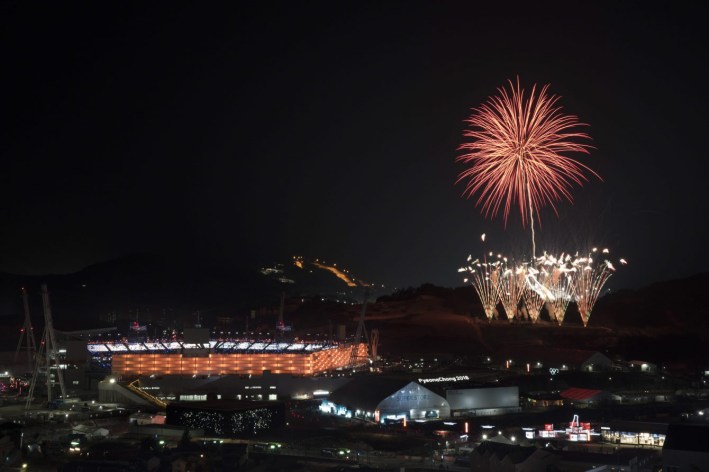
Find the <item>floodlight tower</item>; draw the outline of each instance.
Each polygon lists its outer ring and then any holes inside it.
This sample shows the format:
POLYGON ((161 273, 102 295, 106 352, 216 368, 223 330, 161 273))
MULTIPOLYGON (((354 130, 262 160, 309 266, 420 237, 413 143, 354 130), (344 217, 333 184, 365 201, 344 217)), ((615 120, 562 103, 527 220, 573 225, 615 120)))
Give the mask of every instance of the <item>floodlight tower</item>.
POLYGON ((29 370, 31 371, 33 364, 34 358, 37 352, 37 348, 32 325, 30 315, 27 291, 23 286, 21 290, 23 300, 24 314, 24 322, 23 326, 16 350, 15 357, 15 363, 17 361, 21 350, 27 351, 28 362, 29 370))

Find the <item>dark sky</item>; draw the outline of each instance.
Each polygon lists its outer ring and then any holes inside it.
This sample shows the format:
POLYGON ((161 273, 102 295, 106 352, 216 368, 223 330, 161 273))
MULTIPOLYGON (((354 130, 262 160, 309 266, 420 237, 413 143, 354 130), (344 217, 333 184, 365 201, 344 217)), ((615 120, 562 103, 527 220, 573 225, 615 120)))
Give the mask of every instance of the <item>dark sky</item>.
POLYGON ((499 248, 509 253, 529 252, 529 235, 515 215, 505 227, 500 218, 487 221, 453 182, 462 168, 454 162, 468 111, 517 74, 524 84, 551 83, 551 91, 562 96, 563 109, 589 124, 596 149, 585 161, 605 179, 574 189, 575 204, 561 203, 559 217, 544 213, 537 246, 571 252, 595 243, 630 261, 609 283, 614 288, 635 287, 708 270, 707 109, 707 19, 701 4, 652 6, 647 2, 586 2, 580 6, 496 3, 482 7, 475 2, 257 2, 228 6, 109 2, 2 2, 0 41, 1 75, 0 270, 23 273, 71 272, 96 262, 138 252, 230 264, 265 264, 297 254, 339 262, 365 279, 401 286, 430 282, 454 287, 461 281, 456 269, 468 255, 499 248), (484 248, 479 237, 483 231, 489 235, 484 248))

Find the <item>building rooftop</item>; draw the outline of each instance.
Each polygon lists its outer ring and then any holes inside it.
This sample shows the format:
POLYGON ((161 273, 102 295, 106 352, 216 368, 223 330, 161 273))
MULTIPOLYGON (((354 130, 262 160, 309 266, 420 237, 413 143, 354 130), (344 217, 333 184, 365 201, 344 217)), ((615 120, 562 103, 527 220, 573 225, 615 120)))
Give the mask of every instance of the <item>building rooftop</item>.
POLYGON ((533 446, 523 446, 488 440, 481 443, 475 450, 477 454, 484 456, 487 454, 494 455, 501 460, 508 457, 513 464, 519 464, 525 461, 538 449, 533 446))
POLYGON ((559 394, 562 398, 570 400, 584 401, 591 400, 605 393, 604 391, 600 390, 593 389, 575 388, 570 388, 563 391, 559 394))
POLYGON ((610 422, 609 426, 611 430, 616 431, 636 433, 666 434, 668 427, 668 423, 651 422, 623 420, 615 420, 610 422))
POLYGON ((704 452, 709 453, 709 426, 704 425, 670 424, 667 430, 666 439, 664 443, 663 450, 676 450, 681 451, 704 452))
POLYGON ((395 393, 400 389, 412 382, 412 379, 386 377, 380 376, 363 376, 354 378, 348 383, 336 390, 329 396, 329 400, 335 404, 344 405, 352 409, 357 409, 365 411, 373 412, 379 403, 387 397, 395 393))
POLYGON ((419 382, 415 379, 412 379, 428 389, 433 391, 445 397, 447 391, 452 390, 481 389, 492 389, 510 387, 515 385, 504 383, 483 383, 475 381, 444 382, 432 383, 425 383, 419 382))
MULTIPOLYGON (((540 346, 526 348, 526 347, 511 348, 505 351, 504 356, 509 359, 533 363, 540 362, 544 364, 554 363, 552 364, 564 363, 573 366, 579 366, 595 355, 605 356, 597 351, 574 349, 557 348, 540 346)), ((608 359, 609 364, 612 361, 608 359)))

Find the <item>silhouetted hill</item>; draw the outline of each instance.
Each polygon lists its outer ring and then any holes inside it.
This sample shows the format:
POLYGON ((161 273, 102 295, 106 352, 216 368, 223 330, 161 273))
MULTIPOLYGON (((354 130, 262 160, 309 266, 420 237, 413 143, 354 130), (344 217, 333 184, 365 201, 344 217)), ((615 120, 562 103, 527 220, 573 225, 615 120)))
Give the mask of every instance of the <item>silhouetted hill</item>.
MULTIPOLYGON (((658 329, 665 333, 694 333, 709 336, 709 303, 705 297, 709 292, 709 273, 702 273, 687 278, 658 282, 637 290, 623 290, 609 294, 599 299, 591 315, 589 326, 626 330, 651 331, 658 329)), ((381 302, 406 302, 415 305, 423 298, 435 298, 439 300, 440 308, 456 313, 466 313, 480 319, 484 319, 483 310, 473 286, 454 288, 439 287, 429 284, 425 284, 419 287, 400 290, 389 296, 379 297, 381 302)), ((568 307, 565 324, 581 324, 576 305, 572 302, 568 307)), ((542 319, 548 319, 543 308, 542 319)))
MULTIPOLYGON (((14 329, 4 331, 4 341, 13 347, 22 321, 20 286, 28 286, 34 325, 40 329, 42 319, 39 287, 42 282, 48 283, 56 328, 65 330, 84 329, 117 324, 115 320, 139 320, 158 324, 191 325, 198 310, 205 325, 213 327, 218 316, 231 318, 240 331, 251 309, 259 309, 259 315, 249 323, 250 329, 273 330, 281 293, 286 292, 286 323, 295 326, 294 335, 332 330, 339 324, 346 325, 348 333, 353 333, 361 310, 362 287, 348 287, 330 273, 297 269, 289 265, 264 275, 264 267, 204 266, 196 263, 140 254, 93 265, 73 274, 30 277, 0 273, 0 324, 14 329)), ((487 321, 474 289, 470 286, 447 288, 427 284, 381 296, 367 307, 367 327, 380 330, 382 352, 493 352, 505 345, 549 345, 626 352, 652 360, 662 351, 664 359, 703 356, 709 343, 709 311, 703 294, 709 293, 709 274, 699 274, 693 277, 656 283, 637 290, 623 290, 607 295, 599 300, 591 316, 589 328, 582 328, 575 304, 569 306, 564 326, 559 328, 542 312, 541 321, 535 325, 528 322, 487 321)))
POLYGON ((165 315, 171 319, 188 317, 197 310, 202 311, 205 317, 213 317, 220 313, 229 313, 251 309, 271 297, 270 283, 257 275, 256 270, 242 267, 206 267, 183 261, 175 261, 151 255, 139 254, 92 265, 76 273, 62 275, 24 276, 9 274, 0 274, 0 314, 6 319, 11 318, 21 323, 21 309, 20 287, 24 286, 28 288, 33 317, 38 323, 42 318, 41 312, 40 283, 47 283, 50 292, 53 315, 57 329, 81 329, 105 325, 108 313, 116 313, 118 317, 130 315, 149 322, 165 315))
POLYGON ((606 296, 599 300, 592 316, 592 323, 601 326, 638 329, 649 329, 660 328, 664 330, 702 333, 709 334, 709 306, 706 296, 709 292, 709 273, 703 273, 686 278, 654 283, 649 286, 636 290, 623 290, 606 296))
MULTIPOLYGON (((117 319, 138 319, 144 322, 170 320, 179 326, 193 323, 198 310, 205 325, 214 325, 218 316, 244 316, 254 309, 278 306, 282 292, 288 297, 324 298, 348 303, 361 302, 365 292, 364 287, 350 287, 325 269, 305 270, 296 268, 292 263, 271 265, 277 271, 266 271, 266 267, 225 265, 221 266, 207 265, 192 261, 170 259, 149 254, 135 254, 89 266, 75 273, 58 275, 28 276, 0 273, 0 323, 7 325, 22 325, 22 310, 20 287, 28 287, 33 321, 41 325, 42 316, 40 284, 46 283, 49 289, 55 326, 59 329, 85 329, 114 324, 109 315, 113 313, 117 319)), ((381 293, 382 289, 368 288, 369 299, 381 293)))
POLYGON ((621 291, 600 299, 587 327, 583 327, 575 304, 570 304, 564 323, 561 327, 550 321, 543 310, 540 322, 517 321, 510 323, 504 319, 487 321, 473 287, 449 289, 428 285, 402 290, 390 296, 380 298, 379 303, 368 308, 367 325, 380 331, 381 352, 413 356, 428 354, 454 357, 479 355, 494 356, 513 346, 547 346, 598 351, 630 358, 637 358, 663 365, 680 365, 695 369, 709 367, 709 313, 703 296, 709 288, 709 275, 701 274, 690 278, 657 283, 642 289, 621 291))

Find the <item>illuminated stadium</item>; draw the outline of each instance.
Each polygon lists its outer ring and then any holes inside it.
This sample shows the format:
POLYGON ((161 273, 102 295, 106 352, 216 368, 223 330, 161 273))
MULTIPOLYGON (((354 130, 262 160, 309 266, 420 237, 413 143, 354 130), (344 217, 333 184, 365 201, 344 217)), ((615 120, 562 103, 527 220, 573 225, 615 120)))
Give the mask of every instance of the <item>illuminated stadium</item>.
POLYGON ((359 343, 356 348, 350 343, 320 342, 296 342, 240 340, 218 341, 211 340, 203 343, 188 343, 180 341, 150 342, 91 342, 86 346, 94 360, 111 365, 111 373, 117 377, 179 375, 202 376, 237 374, 261 375, 265 371, 275 374, 310 375, 364 363, 367 358, 367 344, 359 343))

